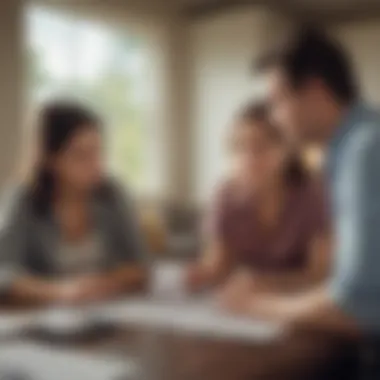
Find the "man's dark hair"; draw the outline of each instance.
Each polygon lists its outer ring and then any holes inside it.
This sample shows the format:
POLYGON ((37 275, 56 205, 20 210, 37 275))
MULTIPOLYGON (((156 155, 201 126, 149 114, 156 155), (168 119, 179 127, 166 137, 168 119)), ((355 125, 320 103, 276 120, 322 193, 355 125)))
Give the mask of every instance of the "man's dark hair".
POLYGON ((332 92, 338 100, 344 103, 349 103, 355 100, 357 96, 357 83, 351 66, 351 62, 341 45, 336 41, 317 29, 308 27, 303 27, 289 41, 260 58, 256 63, 255 68, 261 71, 273 67, 277 67, 283 70, 293 86, 296 87, 305 83, 308 79, 315 78, 321 79, 332 92))

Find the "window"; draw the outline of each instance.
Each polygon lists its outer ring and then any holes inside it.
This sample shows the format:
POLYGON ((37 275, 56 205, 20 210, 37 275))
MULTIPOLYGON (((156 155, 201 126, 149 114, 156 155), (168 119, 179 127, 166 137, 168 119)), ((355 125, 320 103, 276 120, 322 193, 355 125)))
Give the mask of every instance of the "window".
POLYGON ((147 94, 151 91, 150 82, 146 80, 148 73, 148 56, 145 41, 136 35, 116 26, 78 17, 74 14, 61 12, 53 9, 38 7, 28 8, 27 19, 27 46, 28 98, 32 108, 50 96, 57 97, 74 97, 86 102, 100 113, 105 121, 106 127, 110 169, 124 182, 139 190, 151 191, 150 160, 157 160, 151 153, 152 145, 149 141, 157 131, 151 131, 146 117, 149 106, 147 94))

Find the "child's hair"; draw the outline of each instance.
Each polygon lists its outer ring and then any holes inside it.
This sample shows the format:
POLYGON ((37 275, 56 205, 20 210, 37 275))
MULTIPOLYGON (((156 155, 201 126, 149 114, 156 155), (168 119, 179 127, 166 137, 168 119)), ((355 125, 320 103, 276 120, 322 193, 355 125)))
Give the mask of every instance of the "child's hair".
MULTIPOLYGON (((237 121, 243 122, 247 125, 250 125, 254 128, 258 128, 264 132, 271 139, 282 144, 289 144, 286 137, 281 129, 271 121, 269 114, 269 109, 268 104, 264 101, 253 101, 244 106, 238 113, 236 117, 237 121)), ((286 165, 284 174, 287 183, 292 185, 302 183, 308 179, 308 172, 298 150, 292 149, 286 165)), ((239 123, 237 123, 235 128, 239 128, 239 123)))

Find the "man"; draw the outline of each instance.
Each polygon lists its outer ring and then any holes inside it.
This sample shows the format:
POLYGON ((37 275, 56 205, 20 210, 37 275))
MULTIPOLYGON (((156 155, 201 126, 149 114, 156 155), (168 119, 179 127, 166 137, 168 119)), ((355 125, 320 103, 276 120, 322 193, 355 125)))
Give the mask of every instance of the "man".
POLYGON ((340 45, 323 34, 313 31, 304 31, 280 50, 260 62, 260 69, 264 69, 269 76, 269 97, 274 118, 292 137, 300 142, 310 142, 317 143, 326 150, 325 172, 332 207, 334 237, 333 266, 330 279, 325 285, 296 296, 274 296, 258 297, 251 293, 250 302, 245 302, 247 294, 225 300, 229 308, 259 316, 280 320, 291 325, 312 328, 320 328, 345 335, 373 337, 380 333, 380 116, 360 99, 349 61, 340 45))

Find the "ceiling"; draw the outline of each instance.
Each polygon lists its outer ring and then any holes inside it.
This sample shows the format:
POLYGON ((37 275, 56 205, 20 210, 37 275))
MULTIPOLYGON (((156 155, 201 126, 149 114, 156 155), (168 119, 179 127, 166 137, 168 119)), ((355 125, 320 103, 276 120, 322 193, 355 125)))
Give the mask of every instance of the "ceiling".
POLYGON ((89 6, 98 6, 102 5, 113 6, 128 6, 132 9, 136 8, 144 11, 159 12, 167 13, 171 11, 177 12, 178 11, 189 17, 199 17, 209 15, 221 11, 233 9, 240 6, 255 5, 262 5, 287 14, 289 16, 303 20, 309 21, 328 22, 357 19, 380 17, 380 0, 78 0, 28 0, 30 1, 43 3, 65 5, 74 3, 78 5, 89 6))
POLYGON ((364 17, 380 16, 380 0, 177 0, 184 11, 190 15, 197 16, 243 5, 263 5, 293 14, 295 16, 299 16, 308 19, 324 20, 326 18, 330 20, 339 18, 364 17))

